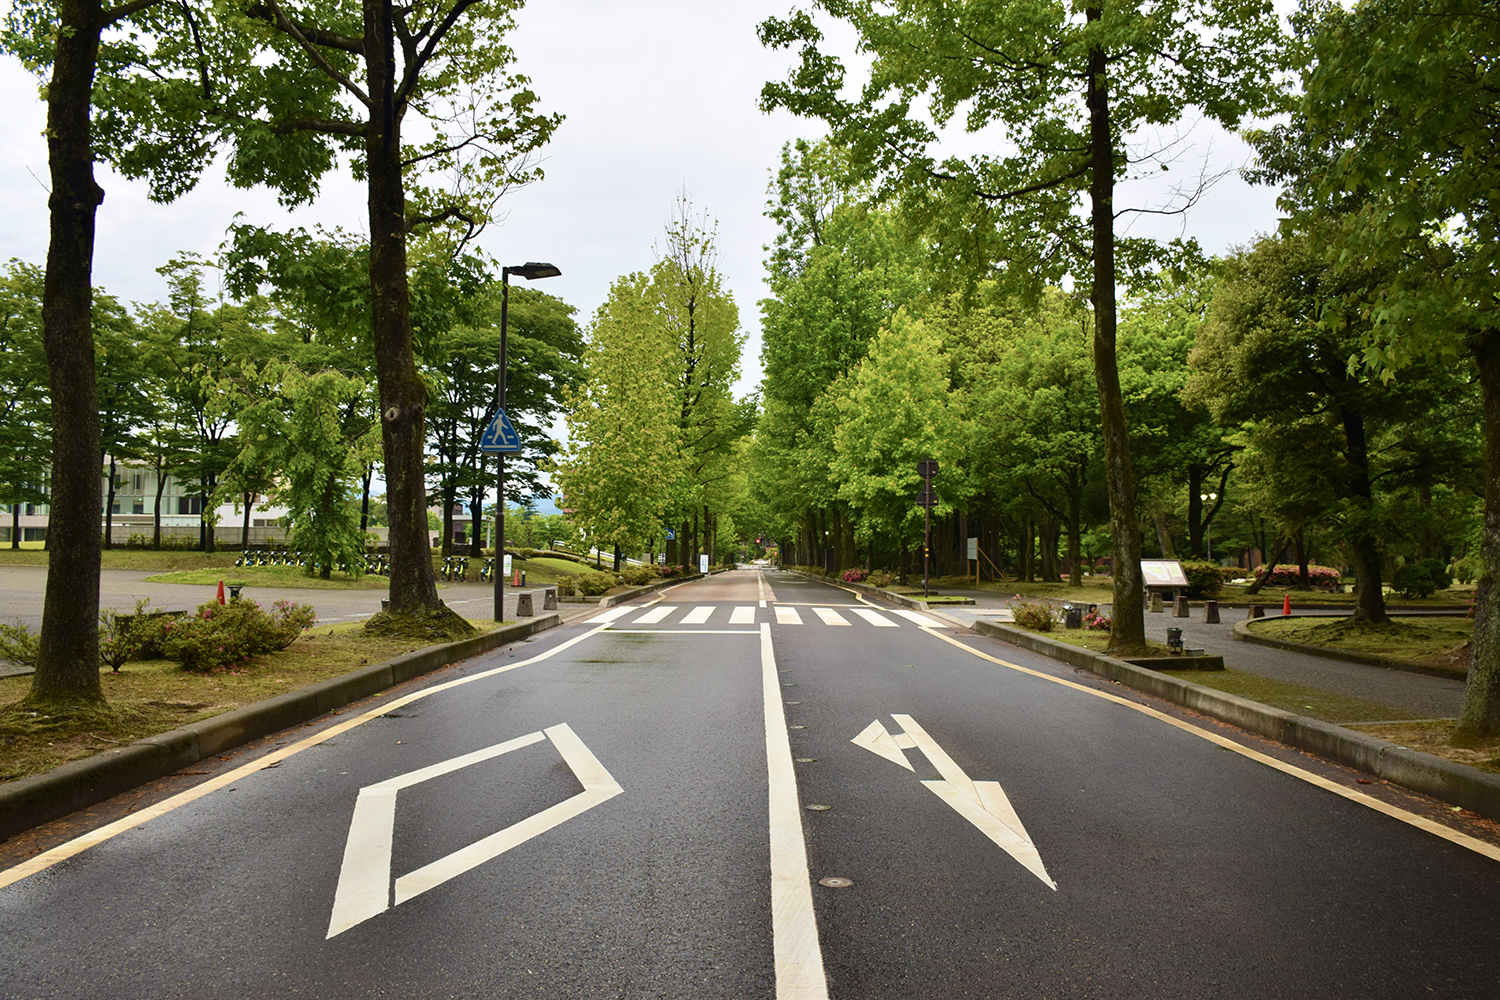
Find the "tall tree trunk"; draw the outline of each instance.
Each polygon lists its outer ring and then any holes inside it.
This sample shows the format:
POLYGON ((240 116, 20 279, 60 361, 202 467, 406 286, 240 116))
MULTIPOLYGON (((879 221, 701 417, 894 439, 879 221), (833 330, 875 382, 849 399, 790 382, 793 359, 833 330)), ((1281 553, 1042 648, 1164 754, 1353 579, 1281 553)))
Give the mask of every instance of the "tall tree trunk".
MULTIPOLYGON (((471 496, 469 505, 471 517, 471 525, 469 551, 469 557, 477 560, 483 558, 483 531, 484 527, 483 510, 483 495, 481 491, 478 495, 471 496)), ((481 464, 481 482, 483 480, 481 464)))
MULTIPOLYGON (((1090 114, 1090 183, 1093 262, 1091 297, 1094 314, 1094 362, 1105 446, 1105 470, 1112 540, 1113 608, 1109 651, 1130 652, 1144 649, 1144 583, 1140 567, 1141 535, 1134 504, 1135 489, 1124 406, 1119 380, 1116 351, 1116 280, 1113 203, 1115 152, 1111 135, 1106 52, 1097 46, 1089 53, 1087 102, 1090 114)), ((1102 8, 1090 8, 1085 12, 1089 23, 1103 18, 1102 8)))
POLYGON ((1067 526, 1068 536, 1069 584, 1074 587, 1081 587, 1082 579, 1081 522, 1081 500, 1082 484, 1077 481, 1078 477, 1075 474, 1074 489, 1070 490, 1068 499, 1067 526))
MULTIPOLYGON (((1355 611, 1349 620, 1383 626, 1392 619, 1386 614, 1386 594, 1380 586, 1380 565, 1386 560, 1379 538, 1370 522, 1374 503, 1370 480, 1370 445, 1365 437, 1365 415, 1347 408, 1343 413, 1346 453, 1349 458, 1349 492, 1359 509, 1358 519, 1349 539, 1350 562, 1355 563, 1355 611)), ((1298 531, 1300 553, 1302 534, 1298 531)))
POLYGON ((153 510, 153 539, 152 546, 153 550, 159 550, 161 546, 161 510, 166 481, 166 476, 164 468, 164 463, 158 462, 156 469, 156 487, 155 502, 153 510))
POLYGON ((254 494, 247 492, 244 495, 244 510, 242 528, 241 548, 246 550, 249 546, 249 536, 251 524, 251 511, 254 494))
POLYGON ((617 542, 613 547, 613 572, 620 573, 622 564, 622 553, 620 545, 617 542))
POLYGON ((368 528, 372 466, 366 465, 363 473, 360 529, 361 533, 367 532, 368 528))
POLYGON ((899 550, 899 582, 902 586, 907 585, 909 576, 910 556, 909 548, 904 536, 900 539, 899 550))
POLYGON ((442 504, 441 529, 441 542, 440 553, 442 557, 446 558, 452 555, 453 522, 453 511, 456 491, 454 482, 450 479, 443 483, 439 491, 442 504))
POLYGON ((37 665, 28 697, 35 701, 79 700, 103 702, 99 676, 98 622, 101 555, 99 458, 101 451, 91 310, 91 271, 97 209, 104 196, 92 173, 90 103, 101 24, 99 0, 58 0, 60 26, 49 89, 47 134, 51 188, 49 200, 50 232, 42 311, 51 400, 68 402, 53 409, 51 513, 48 534, 49 560, 37 665))
MULTIPOLYGON (((366 158, 370 243, 369 270, 372 316, 390 530, 390 612, 410 615, 440 608, 428 538, 424 459, 426 391, 415 367, 409 310, 404 187, 402 177, 400 120, 395 93, 395 75, 393 11, 391 0, 364 0, 364 52, 367 68, 370 111, 366 158)), ((497 553, 503 549, 503 540, 497 540, 497 553)))
POLYGON ((20 541, 21 529, 19 524, 20 510, 20 503, 14 501, 11 505, 12 522, 11 533, 11 549, 20 549, 20 541))
POLYGON ((1296 589, 1305 591, 1311 589, 1310 578, 1308 568, 1309 558, 1305 538, 1304 528, 1299 526, 1293 538, 1293 545, 1295 557, 1298 567, 1298 583, 1296 589))
POLYGON ((102 542, 102 549, 112 549, 112 522, 114 501, 116 493, 116 458, 111 454, 109 464, 107 496, 104 505, 104 528, 102 542))
POLYGON ((1483 404, 1486 467, 1484 516, 1480 544, 1481 573, 1475 596, 1475 619, 1468 676, 1455 741, 1472 741, 1500 733, 1500 591, 1496 591, 1500 583, 1500 330, 1488 329, 1470 335, 1470 348, 1478 365, 1483 404))

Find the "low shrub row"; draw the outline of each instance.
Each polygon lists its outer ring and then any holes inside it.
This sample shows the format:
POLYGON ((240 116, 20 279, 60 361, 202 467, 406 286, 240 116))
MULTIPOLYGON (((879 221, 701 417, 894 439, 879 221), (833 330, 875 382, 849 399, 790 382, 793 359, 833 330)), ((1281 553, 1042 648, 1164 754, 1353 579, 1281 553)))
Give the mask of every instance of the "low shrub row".
MULTIPOLYGON (((1336 590, 1342 583, 1342 572, 1336 568, 1309 564, 1308 569, 1309 584, 1315 588, 1328 591, 1336 590)), ((1293 588, 1300 585, 1299 567, 1294 564, 1278 564, 1265 585, 1278 588, 1293 588)), ((1252 576, 1258 579, 1265 571, 1264 565, 1255 567, 1252 576)))

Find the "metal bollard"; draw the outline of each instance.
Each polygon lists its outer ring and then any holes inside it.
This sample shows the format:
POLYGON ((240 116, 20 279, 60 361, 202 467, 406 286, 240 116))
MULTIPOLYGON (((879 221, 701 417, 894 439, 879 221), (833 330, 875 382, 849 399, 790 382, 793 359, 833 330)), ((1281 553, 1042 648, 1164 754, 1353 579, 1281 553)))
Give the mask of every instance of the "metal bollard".
POLYGON ((1214 600, 1206 600, 1204 606, 1204 619, 1205 623, 1220 623, 1219 606, 1218 601, 1214 600))
POLYGON ((1174 617, 1185 618, 1189 617, 1188 597, 1183 596, 1176 596, 1174 606, 1174 617))

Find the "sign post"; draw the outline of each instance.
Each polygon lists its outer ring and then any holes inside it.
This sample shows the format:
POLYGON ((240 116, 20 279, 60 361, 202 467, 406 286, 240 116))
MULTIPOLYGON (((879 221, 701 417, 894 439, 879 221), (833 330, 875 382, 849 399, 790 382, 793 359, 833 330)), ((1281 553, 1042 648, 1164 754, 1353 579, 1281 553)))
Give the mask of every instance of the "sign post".
POLYGON ((919 462, 918 471, 923 480, 923 486, 917 501, 925 510, 923 558, 923 585, 924 601, 929 595, 930 524, 932 507, 938 503, 932 484, 932 480, 938 472, 938 464, 935 459, 927 458, 919 462))

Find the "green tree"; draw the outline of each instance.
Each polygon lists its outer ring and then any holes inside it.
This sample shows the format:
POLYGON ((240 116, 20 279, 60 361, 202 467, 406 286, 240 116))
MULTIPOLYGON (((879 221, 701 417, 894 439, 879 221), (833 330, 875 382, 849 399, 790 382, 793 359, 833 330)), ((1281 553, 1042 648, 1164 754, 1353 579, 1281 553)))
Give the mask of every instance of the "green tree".
POLYGON ((566 416, 569 443, 566 455, 558 462, 556 478, 572 518, 588 535, 588 544, 634 551, 658 533, 680 471, 677 441, 678 402, 669 389, 677 377, 675 347, 657 313, 658 298, 650 275, 636 273, 618 279, 595 316, 587 336, 583 364, 586 375, 580 387, 571 394, 566 416))
POLYGON ((364 410, 365 386, 361 380, 330 369, 309 373, 292 364, 273 362, 246 372, 249 387, 270 386, 273 392, 237 408, 240 450, 234 464, 243 469, 257 470, 269 480, 268 498, 287 509, 288 542, 307 555, 307 573, 329 579, 334 567, 346 567, 349 574, 357 577, 363 573, 365 550, 356 491, 370 454, 376 450, 373 414, 368 414, 363 426, 350 427, 349 410, 364 410))
POLYGON ((1129 272, 1165 256, 1161 247, 1139 240, 1116 240, 1115 186, 1119 176, 1156 158, 1157 150, 1130 151, 1126 139, 1149 127, 1176 124, 1190 108, 1233 128, 1247 114, 1273 108, 1280 28, 1268 0, 1178 0, 1087 6, 1029 0, 904 0, 880 6, 855 0, 822 0, 813 5, 852 25, 872 63, 870 78, 854 100, 846 99, 844 65, 817 49, 823 33, 804 10, 761 24, 760 39, 774 48, 800 47, 800 63, 787 82, 766 85, 761 105, 825 120, 835 142, 847 147, 855 175, 879 178, 883 195, 900 197, 902 211, 931 241, 934 257, 959 281, 1002 275, 1012 287, 1032 292, 1069 274, 1088 288, 1093 311, 1095 376, 1105 443, 1105 477, 1110 501, 1115 590, 1111 649, 1135 649, 1144 646, 1143 592, 1135 487, 1116 353, 1117 259, 1129 272), (989 131, 1007 154, 937 159, 938 129, 957 120, 970 132, 989 131), (1083 227, 1074 210, 1086 198, 1089 220, 1083 227))
POLYGON ((19 516, 22 505, 47 503, 45 480, 51 452, 50 432, 51 414, 41 316, 43 277, 40 268, 12 259, 0 279, 0 499, 9 506, 11 517, 11 548, 20 548, 19 516))
POLYGON ((469 238, 486 222, 496 200, 507 187, 539 176, 529 159, 547 141, 560 119, 539 114, 526 78, 511 72, 514 54, 505 41, 520 0, 456 0, 403 6, 392 0, 330 3, 295 16, 274 2, 250 7, 247 13, 267 27, 284 59, 298 58, 307 73, 320 74, 338 85, 347 103, 335 109, 279 107, 260 126, 270 131, 317 135, 327 146, 352 152, 368 189, 371 317, 391 526, 390 610, 396 614, 421 614, 441 610, 427 538, 425 472, 427 387, 417 371, 406 241, 410 233, 425 226, 442 225, 459 241, 469 238), (456 188, 446 193, 426 185, 422 178, 456 177, 456 188), (404 131, 419 120, 429 139, 409 146, 404 131))
POLYGON ((1295 226, 1309 230, 1331 263, 1377 268, 1385 277, 1378 294, 1362 304, 1367 321, 1355 362, 1391 379, 1419 358, 1468 359, 1477 375, 1483 402, 1486 469, 1484 528, 1479 549, 1484 571, 1477 590, 1473 650, 1459 726, 1460 740, 1500 733, 1500 222, 1494 190, 1500 129, 1500 41, 1493 5, 1481 0, 1367 0, 1348 10, 1328 4, 1305 26, 1309 54, 1302 104, 1290 125, 1260 137, 1268 177, 1287 184, 1282 200, 1295 226))

